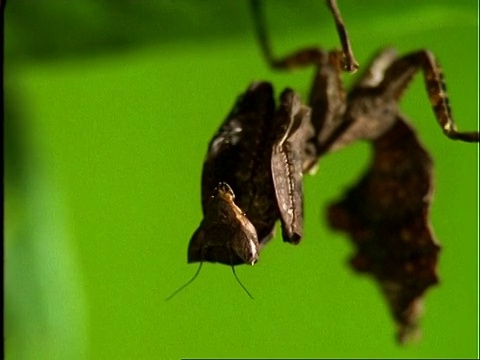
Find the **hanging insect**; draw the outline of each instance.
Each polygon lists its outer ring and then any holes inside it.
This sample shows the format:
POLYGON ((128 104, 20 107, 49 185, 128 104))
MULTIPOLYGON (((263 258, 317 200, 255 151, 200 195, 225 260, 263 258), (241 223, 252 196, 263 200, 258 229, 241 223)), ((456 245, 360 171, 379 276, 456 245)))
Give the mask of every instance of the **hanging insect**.
POLYGON ((371 167, 357 185, 348 191, 343 199, 329 207, 329 221, 332 228, 348 232, 357 248, 357 253, 352 259, 351 264, 357 271, 369 273, 378 281, 398 325, 397 340, 402 343, 417 335, 422 298, 427 289, 438 282, 436 267, 440 247, 432 234, 428 216, 432 192, 432 160, 417 138, 414 132, 398 108, 398 101, 415 74, 419 71, 423 72, 428 95, 436 118, 446 136, 453 139, 469 142, 479 142, 479 132, 458 132, 452 117, 440 67, 433 54, 427 50, 421 50, 399 57, 394 49, 383 50, 376 56, 360 79, 346 95, 339 80, 342 68, 341 57, 337 51, 325 52, 319 49, 307 49, 281 59, 273 58, 259 1, 253 0, 254 17, 259 40, 266 59, 273 68, 284 69, 314 65, 317 69, 309 100, 312 111, 311 120, 315 133, 313 145, 316 150, 316 159, 327 153, 340 149, 359 139, 370 141, 373 147, 374 158, 371 167))
POLYGON ((440 247, 432 234, 428 216, 432 190, 432 161, 397 105, 407 86, 417 72, 423 72, 427 91, 435 116, 445 135, 452 139, 469 142, 480 142, 479 132, 459 132, 452 117, 440 67, 434 55, 426 49, 400 56, 392 49, 382 50, 347 94, 341 83, 341 72, 353 72, 358 68, 341 15, 334 0, 326 1, 334 18, 342 45, 342 50, 325 51, 319 48, 308 48, 282 58, 274 57, 268 39, 260 0, 251 0, 257 34, 265 58, 273 68, 283 70, 307 66, 317 67, 307 107, 293 90, 287 89, 280 95, 279 107, 275 107, 272 85, 266 82, 253 83, 240 98, 210 143, 202 174, 202 205, 204 218, 192 237, 188 250, 188 262, 219 262, 231 266, 255 263, 263 246, 272 238, 276 221, 281 220, 283 240, 295 244, 301 240, 303 225, 303 174, 313 174, 321 157, 359 140, 369 141, 373 148, 374 157, 370 168, 358 184, 348 191, 342 199, 329 206, 328 219, 332 228, 349 233, 358 250, 351 262, 356 271, 369 273, 378 281, 398 325, 397 340, 403 343, 417 333, 422 297, 427 289, 438 282, 436 267, 440 247))
MULTIPOLYGON (((280 105, 276 110, 272 84, 264 82, 253 83, 238 100, 219 130, 210 143, 202 174, 202 205, 204 218, 191 240, 188 251, 188 262, 218 262, 230 265, 246 263, 252 264, 257 260, 260 249, 272 238, 275 224, 280 219, 284 241, 296 244, 302 238, 303 212, 302 173, 317 160, 315 132, 310 116, 310 109, 301 103, 298 95, 292 89, 285 89, 280 98, 280 105), (229 186, 227 202, 222 199, 220 188, 229 186)), ((336 52, 338 64, 345 71, 355 71, 358 67, 351 51, 349 39, 336 3, 332 0, 327 3, 334 18, 344 51, 336 52)), ((259 3, 253 2, 255 15, 259 15, 259 3)))

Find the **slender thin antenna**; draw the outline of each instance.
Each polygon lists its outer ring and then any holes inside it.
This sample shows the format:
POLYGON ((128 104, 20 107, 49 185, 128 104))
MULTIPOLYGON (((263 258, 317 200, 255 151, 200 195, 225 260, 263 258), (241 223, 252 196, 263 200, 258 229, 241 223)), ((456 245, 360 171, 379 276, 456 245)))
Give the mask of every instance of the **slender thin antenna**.
POLYGON ((193 282, 198 275, 202 267, 203 263, 204 262, 200 262, 200 264, 196 272, 192 278, 190 280, 175 291, 169 296, 165 299, 165 301, 169 301, 172 298, 189 285, 193 282))
POLYGON ((254 299, 252 295, 251 294, 242 283, 238 277, 235 270, 235 268, 232 264, 232 271, 237 281, 242 288, 252 300, 254 299))

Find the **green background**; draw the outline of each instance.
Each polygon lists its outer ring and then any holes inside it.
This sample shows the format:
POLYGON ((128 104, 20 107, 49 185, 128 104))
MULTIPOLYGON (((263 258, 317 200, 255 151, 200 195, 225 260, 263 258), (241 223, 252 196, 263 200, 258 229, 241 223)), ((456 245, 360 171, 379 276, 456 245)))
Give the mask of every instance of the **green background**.
MULTIPOLYGON (((325 206, 361 175, 369 161, 369 147, 361 142, 322 159, 317 176, 305 178, 306 217, 304 241, 296 247, 283 243, 278 235, 262 253, 257 265, 237 267, 237 274, 256 299, 251 301, 237 284, 228 266, 206 263, 196 281, 168 303, 163 300, 193 275, 198 265, 186 265, 187 242, 201 220, 200 175, 207 144, 239 94, 254 80, 272 80, 278 93, 286 86, 294 87, 306 99, 314 69, 283 73, 271 71, 262 60, 246 1, 83 1, 79 2, 10 0, 5 11, 5 275, 6 359, 242 357, 477 357, 478 291, 478 146, 446 140, 436 123, 420 76, 416 77, 400 104, 434 158, 436 191, 430 217, 442 249, 439 267, 441 285, 428 292, 422 321, 423 337, 418 343, 399 348, 394 341, 395 328, 379 290, 369 277, 356 275, 346 264, 353 249, 344 235, 330 231, 324 219, 325 206)), ((478 127, 478 1, 339 1, 358 62, 363 66, 379 48, 392 44, 402 53, 421 48, 431 49, 442 63, 454 116, 460 129, 473 130, 478 127)), ((322 1, 268 1, 266 9, 275 52, 279 55, 306 45, 339 46, 334 27, 322 1)), ((355 76, 344 75, 346 84, 355 76)))

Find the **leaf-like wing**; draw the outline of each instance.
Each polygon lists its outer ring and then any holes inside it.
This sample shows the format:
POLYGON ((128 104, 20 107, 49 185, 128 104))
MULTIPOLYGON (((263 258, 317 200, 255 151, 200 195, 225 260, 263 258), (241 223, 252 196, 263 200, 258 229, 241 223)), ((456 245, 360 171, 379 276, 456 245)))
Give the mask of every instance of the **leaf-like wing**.
POLYGON ((423 295, 427 289, 438 282, 438 277, 436 272, 437 258, 440 247, 433 237, 429 221, 429 210, 433 185, 432 180, 432 160, 420 143, 412 130, 403 119, 398 118, 394 126, 383 135, 372 141, 374 156, 370 169, 357 185, 350 189, 342 200, 330 206, 328 212, 331 227, 348 232, 357 249, 356 254, 350 262, 357 271, 371 274, 379 283, 399 328, 397 336, 399 342, 403 343, 417 334, 423 295))
POLYGON ((314 130, 310 120, 310 109, 302 104, 297 94, 292 90, 286 89, 281 96, 279 108, 276 114, 276 120, 277 138, 273 146, 271 163, 273 180, 275 188, 275 192, 282 224, 283 240, 297 245, 303 234, 303 164, 305 156, 305 140, 314 136, 314 130))
POLYGON ((246 92, 240 96, 232 110, 210 143, 203 169, 202 178, 202 203, 205 215, 207 205, 210 199, 212 190, 221 182, 229 184, 235 194, 235 202, 256 228, 260 242, 265 242, 271 238, 278 215, 270 166, 271 160, 271 150, 275 136, 273 128, 275 105, 272 85, 266 82, 258 82, 250 85, 246 92))

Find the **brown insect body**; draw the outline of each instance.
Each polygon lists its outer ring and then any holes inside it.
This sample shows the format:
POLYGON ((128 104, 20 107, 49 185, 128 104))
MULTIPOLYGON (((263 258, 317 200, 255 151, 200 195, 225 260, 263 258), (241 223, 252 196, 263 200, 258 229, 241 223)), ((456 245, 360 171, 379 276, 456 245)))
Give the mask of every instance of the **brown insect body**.
POLYGON ((190 243, 188 255, 188 262, 205 261, 220 261, 227 264, 242 263, 246 263, 253 264, 257 261, 259 252, 259 244, 256 231, 253 225, 248 219, 243 212, 234 202, 235 196, 229 185, 225 183, 220 183, 215 188, 213 193, 206 206, 205 215, 200 226, 194 234, 190 243))
POLYGON ((239 240, 238 234, 251 231, 240 227, 233 219, 230 228, 226 223, 220 228, 213 226, 217 221, 211 214, 215 212, 212 208, 217 208, 218 196, 212 196, 211 190, 221 183, 228 184, 235 195, 235 201, 229 205, 241 209, 249 223, 253 224, 258 241, 258 246, 264 245, 273 235, 276 222, 281 218, 283 227, 284 239, 290 242, 298 242, 302 235, 303 214, 301 176, 301 168, 298 162, 304 149, 297 145, 299 141, 289 142, 298 133, 306 133, 310 125, 308 108, 302 105, 293 91, 287 89, 282 95, 280 108, 276 113, 272 86, 267 82, 253 83, 237 101, 234 107, 210 143, 202 173, 202 206, 205 218, 193 236, 189 246, 188 262, 203 261, 218 262, 233 265, 252 262, 233 251, 231 237, 239 240), (216 230, 212 231, 212 225, 216 230))
POLYGON ((239 100, 210 144, 202 175, 202 204, 205 218, 192 238, 189 248, 189 262, 198 261, 219 262, 230 265, 255 262, 261 249, 272 236, 276 221, 281 220, 284 241, 299 243, 303 230, 303 173, 313 173, 319 158, 359 140, 368 140, 373 148, 373 163, 361 179, 327 210, 331 227, 348 233, 357 250, 351 262, 355 270, 372 275, 377 281, 386 298, 398 327, 397 339, 403 343, 417 333, 421 302, 427 289, 438 282, 437 263, 440 247, 432 233, 428 217, 433 187, 432 160, 399 110, 398 102, 415 74, 422 71, 433 112, 444 134, 452 139, 470 142, 480 142, 479 132, 458 132, 452 116, 440 67, 433 54, 427 50, 420 50, 399 57, 393 49, 382 50, 370 64, 363 75, 347 94, 344 90, 340 76, 343 71, 354 71, 358 67, 352 53, 347 35, 334 0, 327 1, 336 22, 343 49, 328 52, 318 48, 309 48, 281 58, 274 57, 270 48, 259 0, 251 0, 257 33, 265 58, 273 68, 283 70, 314 65, 316 70, 308 106, 302 105, 297 95, 289 88, 281 94, 279 109, 275 111, 272 86, 264 82, 253 84, 239 100), (221 182, 231 187, 226 196, 211 190, 220 187, 221 182))

